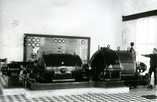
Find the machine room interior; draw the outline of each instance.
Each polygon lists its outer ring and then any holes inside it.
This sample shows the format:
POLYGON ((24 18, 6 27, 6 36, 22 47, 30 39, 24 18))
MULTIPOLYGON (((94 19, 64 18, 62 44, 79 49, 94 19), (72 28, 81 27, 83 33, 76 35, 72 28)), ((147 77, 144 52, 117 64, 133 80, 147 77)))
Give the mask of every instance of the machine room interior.
POLYGON ((32 0, 27 1, 21 0, 9 1, 11 0, 0 0, 0 79, 0 102, 26 102, 24 101, 33 102, 95 102, 127 102, 153 102, 157 101, 157 75, 157 62, 157 28, 156 30, 157 22, 157 1, 153 0, 82 0, 40 0, 36 1, 32 0))

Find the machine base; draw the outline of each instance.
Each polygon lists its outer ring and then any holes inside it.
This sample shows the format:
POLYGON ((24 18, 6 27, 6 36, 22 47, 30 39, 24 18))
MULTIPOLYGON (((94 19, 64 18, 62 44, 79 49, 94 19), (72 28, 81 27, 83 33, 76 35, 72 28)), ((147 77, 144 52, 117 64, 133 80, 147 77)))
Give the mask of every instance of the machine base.
POLYGON ((113 80, 115 81, 109 81, 101 82, 103 81, 97 82, 90 81, 88 82, 72 82, 56 83, 30 83, 30 87, 29 88, 33 90, 41 90, 56 89, 62 89, 77 88, 85 88, 96 87, 100 87, 104 88, 109 87, 119 87, 124 86, 124 82, 122 81, 117 81, 113 80))

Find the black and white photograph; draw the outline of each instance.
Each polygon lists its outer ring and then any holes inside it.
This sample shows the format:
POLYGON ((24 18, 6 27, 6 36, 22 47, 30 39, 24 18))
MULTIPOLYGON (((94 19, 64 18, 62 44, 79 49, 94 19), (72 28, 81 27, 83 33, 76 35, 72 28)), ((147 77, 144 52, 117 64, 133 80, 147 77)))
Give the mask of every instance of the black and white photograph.
POLYGON ((157 102, 157 0, 0 0, 0 102, 157 102))

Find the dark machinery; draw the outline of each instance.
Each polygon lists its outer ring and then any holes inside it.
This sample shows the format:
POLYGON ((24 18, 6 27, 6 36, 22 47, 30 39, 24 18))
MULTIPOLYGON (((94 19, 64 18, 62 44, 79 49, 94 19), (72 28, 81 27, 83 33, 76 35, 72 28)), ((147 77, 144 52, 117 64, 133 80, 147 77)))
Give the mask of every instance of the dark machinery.
POLYGON ((122 71, 121 76, 123 77, 128 76, 126 77, 130 76, 133 76, 136 71, 136 60, 133 56, 131 52, 126 50, 122 50, 120 51, 116 51, 117 54, 119 58, 121 66, 122 71))
POLYGON ((84 68, 82 62, 81 58, 77 55, 65 54, 50 54, 48 55, 43 55, 43 62, 44 60, 43 64, 45 64, 45 71, 52 73, 51 80, 54 82, 63 81, 67 81, 71 80, 76 81, 86 80, 87 76, 86 78, 82 75, 84 74, 86 76, 84 68))
POLYGON ((120 65, 119 58, 116 52, 108 48, 104 48, 106 47, 102 48, 95 52, 92 57, 90 61, 90 64, 92 69, 91 71, 93 76, 92 76, 94 81, 106 80, 119 79, 120 81, 120 76, 121 70, 120 65))
POLYGON ((29 64, 26 62, 9 62, 11 63, 4 64, 1 69, 2 75, 2 76, 5 80, 6 81, 4 87, 18 87, 22 85, 21 76, 21 71, 22 73, 25 69, 23 68, 25 67, 29 64))
POLYGON ((145 75, 140 74, 143 73, 146 69, 147 68, 145 64, 141 62, 139 63, 136 62, 136 57, 135 53, 130 52, 132 51, 126 50, 118 50, 114 51, 108 48, 102 47, 102 48, 95 52, 92 57, 90 61, 90 64, 92 68, 92 76, 94 81, 106 80, 107 79, 111 80, 116 79, 123 80, 126 85, 135 87, 138 85, 147 85, 149 81, 149 78, 147 74, 145 75))
POLYGON ((64 54, 50 54, 48 55, 44 55, 40 58, 37 59, 39 60, 28 62, 12 62, 8 64, 4 67, 3 66, 1 70, 3 74, 4 75, 5 75, 12 79, 16 79, 16 83, 21 83, 26 87, 30 87, 30 84, 35 83, 48 83, 67 82, 73 82, 85 81, 89 80, 89 76, 88 78, 89 73, 88 73, 89 71, 87 66, 82 64, 82 61, 78 55, 64 54))
POLYGON ((30 87, 30 84, 35 83, 47 83, 76 82, 80 82, 84 81, 88 82, 89 80, 96 81, 115 81, 117 80, 124 81, 125 84, 131 86, 135 86, 139 84, 147 85, 148 83, 149 77, 146 75, 141 75, 146 69, 146 65, 143 63, 136 63, 135 55, 134 55, 129 51, 123 51, 121 50, 115 51, 111 49, 104 47, 102 47, 102 48, 95 52, 91 58, 89 64, 82 64, 82 61, 78 55, 64 54, 52 54, 44 55, 37 60, 30 62, 13 62, 8 64, 1 69, 3 75, 6 75, 13 79, 15 79, 22 83, 25 87, 30 87), (89 70, 90 68, 91 66, 91 70, 89 70))
POLYGON ((146 64, 145 64, 141 62, 136 62, 136 57, 135 53, 133 53, 127 50, 123 50, 119 51, 116 51, 116 52, 119 57, 120 62, 121 66, 121 80, 124 80, 126 85, 130 86, 131 87, 136 87, 138 85, 147 85, 149 81, 149 79, 148 74, 144 75, 141 74, 145 71, 146 71, 147 67, 146 64))

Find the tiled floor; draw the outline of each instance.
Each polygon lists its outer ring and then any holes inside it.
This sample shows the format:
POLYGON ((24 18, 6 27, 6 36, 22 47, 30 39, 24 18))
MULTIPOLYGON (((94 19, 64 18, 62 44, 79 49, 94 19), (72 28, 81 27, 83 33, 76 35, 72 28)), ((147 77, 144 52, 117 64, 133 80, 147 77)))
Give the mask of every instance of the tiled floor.
POLYGON ((96 93, 87 93, 85 94, 72 95, 56 96, 50 96, 52 95, 47 96, 32 98, 28 98, 24 95, 15 95, 1 96, 0 98, 0 102, 152 102, 152 101, 142 97, 132 94, 126 93, 116 94, 112 94, 96 93))
MULTIPOLYGON (((157 95, 156 90, 156 88, 152 89, 148 89, 145 87, 138 87, 137 89, 133 89, 129 90, 126 88, 109 89, 99 88, 94 88, 76 89, 66 89, 58 90, 32 91, 25 90, 25 92, 20 92, 24 94, 17 93, 19 94, 17 95, 12 95, 8 93, 8 95, 0 96, 0 102, 156 102, 156 100, 154 99, 147 99, 141 96, 146 95, 157 95)), ((15 92, 14 94, 16 94, 15 92)))
POLYGON ((143 97, 150 96, 156 96, 154 98, 150 98, 152 102, 157 102, 157 87, 156 85, 153 89, 149 89, 145 86, 139 86, 135 89, 132 89, 128 92, 131 94, 132 94, 143 97))

